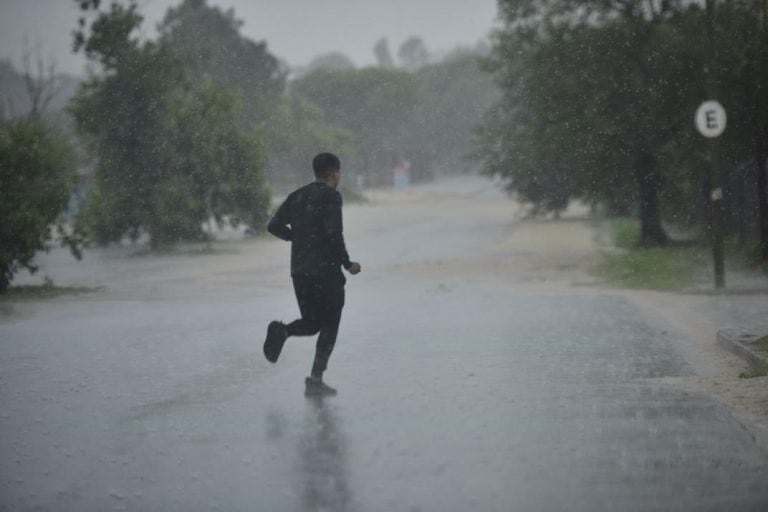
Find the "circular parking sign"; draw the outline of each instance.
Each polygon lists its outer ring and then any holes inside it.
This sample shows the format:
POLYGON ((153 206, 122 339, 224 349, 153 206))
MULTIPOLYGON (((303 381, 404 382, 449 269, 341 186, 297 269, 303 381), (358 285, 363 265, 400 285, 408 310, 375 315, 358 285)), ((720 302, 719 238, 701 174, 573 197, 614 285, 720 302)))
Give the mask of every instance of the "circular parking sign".
POLYGON ((706 101, 700 105, 696 112, 695 119, 695 123, 698 130, 702 135, 708 138, 715 138, 722 134, 725 129, 727 119, 725 110, 719 102, 715 101, 706 101))

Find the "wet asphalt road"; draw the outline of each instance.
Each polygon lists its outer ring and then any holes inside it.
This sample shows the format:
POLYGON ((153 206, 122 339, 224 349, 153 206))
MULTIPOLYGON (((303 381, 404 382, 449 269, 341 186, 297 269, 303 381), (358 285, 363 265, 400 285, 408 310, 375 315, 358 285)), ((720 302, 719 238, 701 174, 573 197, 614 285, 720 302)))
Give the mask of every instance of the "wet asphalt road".
POLYGON ((516 286, 514 281, 457 274, 419 278, 396 269, 433 259, 465 258, 502 236, 509 222, 488 223, 486 218, 446 210, 443 215, 411 219, 406 227, 362 232, 348 244, 365 272, 350 279, 340 337, 326 377, 340 395, 322 400, 303 398, 303 379, 312 363, 313 343, 308 339, 290 339, 277 365, 269 365, 260 353, 264 327, 271 318, 292 319, 296 312, 281 246, 268 244, 274 255, 254 273, 229 275, 223 268, 220 280, 163 279, 162 265, 152 270, 154 278, 80 297, 6 306, 0 320, 0 510, 326 511, 768 511, 768 460, 742 425, 723 406, 709 398, 666 386, 660 379, 701 372, 688 361, 689 341, 662 318, 613 293, 574 288, 558 292, 516 286))

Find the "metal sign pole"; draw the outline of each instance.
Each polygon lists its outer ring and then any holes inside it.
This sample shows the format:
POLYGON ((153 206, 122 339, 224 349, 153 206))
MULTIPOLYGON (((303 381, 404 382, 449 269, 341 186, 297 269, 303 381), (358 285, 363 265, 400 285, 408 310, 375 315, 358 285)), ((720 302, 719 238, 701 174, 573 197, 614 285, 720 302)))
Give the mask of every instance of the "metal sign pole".
MULTIPOLYGON (((714 264, 714 277, 716 289, 724 288, 725 284, 724 218, 723 193, 719 169, 717 140, 712 140, 709 145, 709 159, 707 173, 707 181, 712 188, 710 195, 710 234, 714 264)), ((725 109, 716 101, 703 102, 696 113, 696 125, 702 135, 708 138, 715 139, 721 135, 725 128, 726 120, 725 109)), ((713 67, 718 63, 715 57, 715 29, 714 22, 715 0, 706 0, 706 15, 708 51, 710 63, 705 70, 709 97, 716 98, 717 88, 713 67)))
MULTIPOLYGON (((725 286, 724 216, 723 191, 720 182, 717 141, 713 140, 708 143, 708 154, 706 174, 707 184, 710 188, 708 211, 709 211, 708 232, 711 243, 714 262, 715 287, 719 289, 725 286)), ((701 134, 710 139, 716 139, 724 131, 726 123, 726 113, 722 106, 716 101, 705 101, 696 112, 695 123, 697 128, 701 134)))

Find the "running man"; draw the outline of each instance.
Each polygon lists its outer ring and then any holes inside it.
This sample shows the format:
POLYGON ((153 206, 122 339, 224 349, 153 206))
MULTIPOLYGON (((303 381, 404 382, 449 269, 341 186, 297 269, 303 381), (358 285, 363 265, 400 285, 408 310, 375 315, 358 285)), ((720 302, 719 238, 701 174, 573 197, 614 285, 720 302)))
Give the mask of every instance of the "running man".
POLYGON ((346 278, 341 270, 342 265, 352 276, 362 271, 359 263, 350 261, 343 237, 342 210, 342 197, 337 190, 341 177, 341 166, 338 157, 329 153, 320 153, 314 157, 312 164, 316 180, 291 193, 277 210, 268 225, 269 232, 280 239, 291 242, 291 275, 301 317, 288 324, 273 320, 268 326, 264 349, 265 357, 272 363, 276 362, 286 339, 291 336, 312 336, 318 333, 315 356, 310 376, 305 379, 305 395, 336 395, 336 390, 323 382, 323 375, 335 344, 344 303, 346 278))

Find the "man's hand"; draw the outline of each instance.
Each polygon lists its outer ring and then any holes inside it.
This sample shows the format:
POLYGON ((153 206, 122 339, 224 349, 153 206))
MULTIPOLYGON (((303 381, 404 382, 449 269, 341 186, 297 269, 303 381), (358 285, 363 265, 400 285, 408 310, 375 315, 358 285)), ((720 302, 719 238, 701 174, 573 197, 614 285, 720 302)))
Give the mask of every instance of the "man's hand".
POLYGON ((361 270, 361 265, 357 262, 351 262, 349 268, 348 266, 347 270, 350 274, 354 275, 358 274, 361 270))

